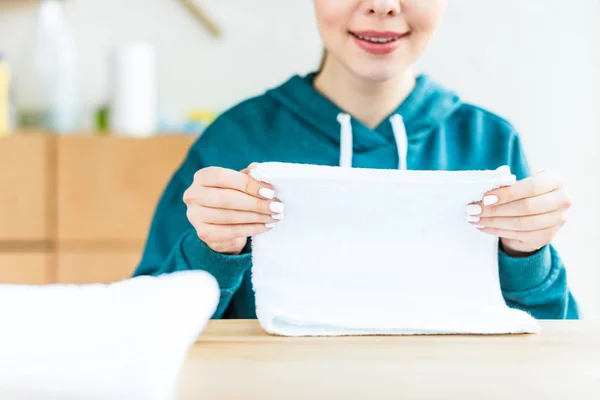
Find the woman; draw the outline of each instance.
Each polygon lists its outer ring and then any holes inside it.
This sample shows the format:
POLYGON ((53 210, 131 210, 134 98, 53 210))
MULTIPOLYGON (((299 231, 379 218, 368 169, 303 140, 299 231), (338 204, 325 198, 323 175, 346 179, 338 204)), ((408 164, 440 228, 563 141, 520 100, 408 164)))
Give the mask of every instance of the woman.
POLYGON ((249 237, 264 233, 284 217, 284 204, 275 199, 273 188, 248 177, 251 162, 275 161, 375 168, 405 168, 425 170, 493 169, 508 164, 519 181, 515 185, 488 193, 481 203, 468 205, 466 222, 500 239, 499 264, 502 290, 507 305, 528 311, 536 318, 553 319, 578 318, 577 305, 568 288, 565 269, 550 241, 562 226, 570 201, 558 176, 545 171, 531 177, 518 135, 508 122, 490 112, 466 103, 428 77, 414 75, 410 67, 422 54, 435 32, 446 6, 446 0, 314 0, 318 27, 326 49, 322 68, 316 73, 303 77, 296 76, 261 96, 244 101, 218 118, 192 147, 186 159, 168 185, 159 203, 142 260, 134 275, 155 275, 190 269, 206 270, 215 276, 221 288, 220 304, 213 318, 257 318, 250 276, 251 258, 249 237))

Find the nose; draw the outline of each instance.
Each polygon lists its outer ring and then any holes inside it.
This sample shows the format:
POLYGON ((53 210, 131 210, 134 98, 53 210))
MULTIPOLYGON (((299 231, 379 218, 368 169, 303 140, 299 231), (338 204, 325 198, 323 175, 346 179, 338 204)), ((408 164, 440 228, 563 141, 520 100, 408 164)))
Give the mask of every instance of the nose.
POLYGON ((370 0, 365 2, 365 12, 370 15, 385 16, 396 16, 400 14, 401 10, 401 0, 370 0))

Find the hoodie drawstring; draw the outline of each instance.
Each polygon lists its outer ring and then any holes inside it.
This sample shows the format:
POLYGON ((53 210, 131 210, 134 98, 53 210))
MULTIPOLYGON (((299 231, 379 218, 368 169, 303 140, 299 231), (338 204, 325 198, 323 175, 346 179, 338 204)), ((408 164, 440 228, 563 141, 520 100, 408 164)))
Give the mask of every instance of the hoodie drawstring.
MULTIPOLYGON (((340 167, 352 167, 353 147, 353 140, 351 118, 349 114, 341 113, 336 117, 341 126, 340 137, 340 167)), ((390 121, 395 139, 399 161, 398 169, 403 170, 407 170, 407 158, 408 142, 406 128, 403 119, 399 114, 395 114, 390 119, 390 121)))
POLYGON ((390 119, 390 121, 395 138, 399 161, 398 169, 403 170, 407 170, 407 158, 408 144, 407 133, 405 125, 402 116, 398 114, 394 114, 390 119))
POLYGON ((344 113, 340 113, 337 118, 337 119, 341 126, 340 139, 340 167, 352 167, 353 147, 353 140, 351 120, 350 115, 344 113))

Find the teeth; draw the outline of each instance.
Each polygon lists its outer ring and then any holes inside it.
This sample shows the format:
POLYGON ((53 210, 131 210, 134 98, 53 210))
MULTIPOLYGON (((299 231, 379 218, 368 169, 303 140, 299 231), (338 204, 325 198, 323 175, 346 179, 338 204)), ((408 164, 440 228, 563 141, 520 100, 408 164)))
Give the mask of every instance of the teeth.
POLYGON ((399 39, 401 37, 381 38, 374 38, 366 37, 358 35, 354 35, 357 37, 362 40, 367 41, 374 43, 386 43, 394 41, 399 39))

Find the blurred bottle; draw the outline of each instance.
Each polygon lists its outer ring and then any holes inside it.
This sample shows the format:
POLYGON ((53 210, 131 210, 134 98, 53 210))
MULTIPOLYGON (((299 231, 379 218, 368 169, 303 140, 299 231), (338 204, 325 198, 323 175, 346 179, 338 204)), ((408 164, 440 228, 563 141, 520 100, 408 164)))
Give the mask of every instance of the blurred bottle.
POLYGON ((8 135, 11 128, 11 115, 10 92, 11 76, 8 63, 2 53, 0 53, 0 137, 3 136, 8 135))
POLYGON ((19 126, 26 129, 42 129, 65 133, 76 131, 79 127, 80 118, 79 79, 77 68, 77 55, 73 39, 67 29, 62 2, 58 0, 43 0, 39 6, 36 25, 30 41, 25 48, 25 56, 20 65, 15 71, 15 96, 19 126))
POLYGON ((111 92, 109 125, 112 132, 121 135, 137 137, 145 137, 154 135, 158 128, 158 121, 157 110, 158 106, 157 71, 157 61, 154 48, 149 44, 142 42, 130 42, 121 44, 115 49, 111 62, 111 92))

